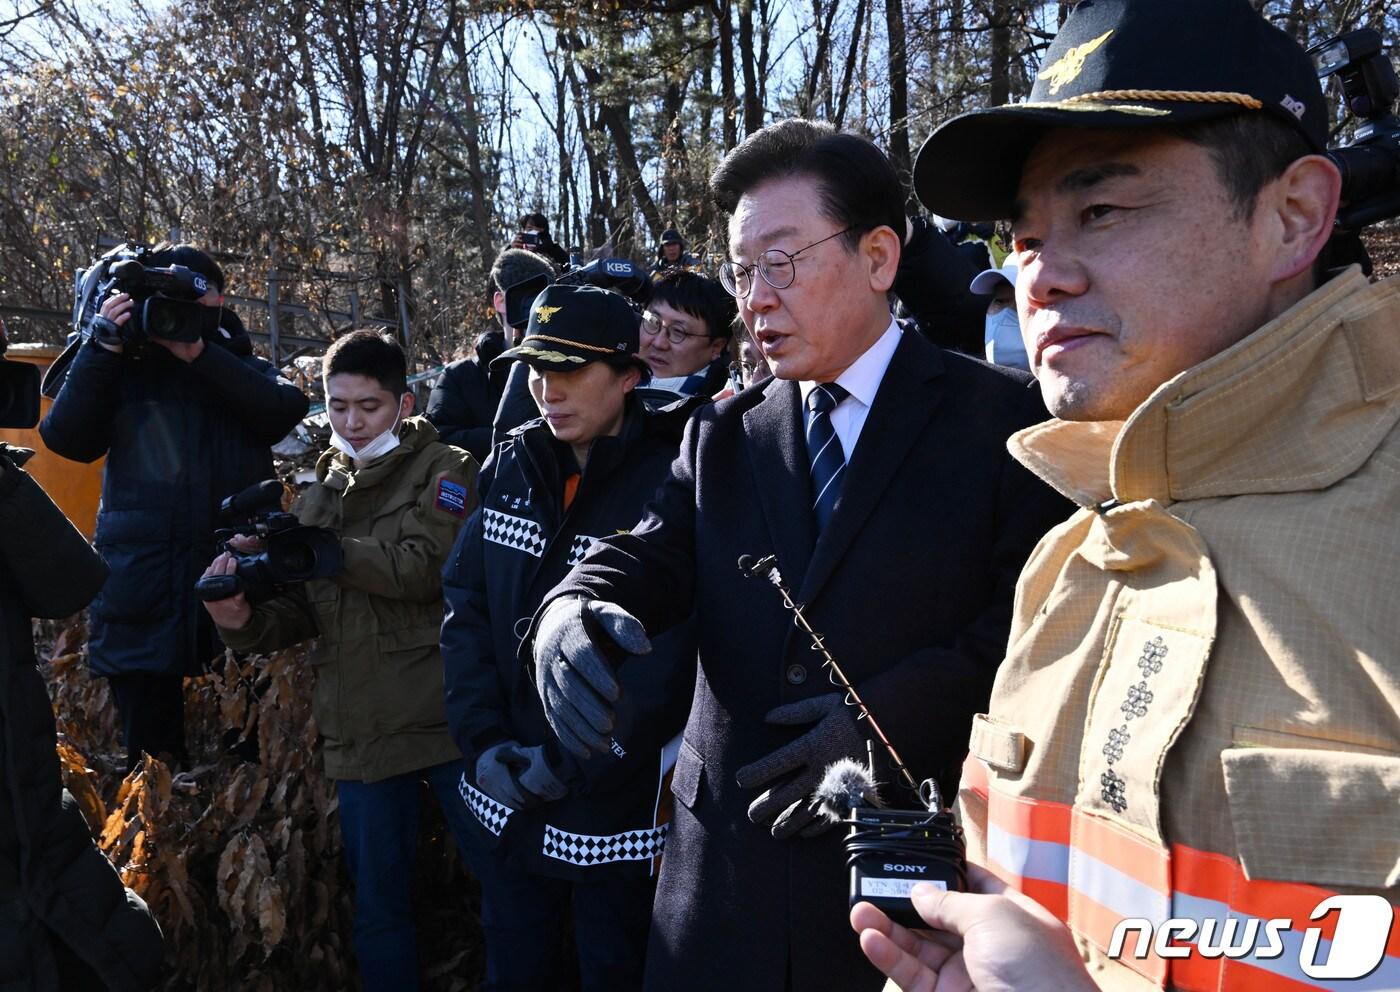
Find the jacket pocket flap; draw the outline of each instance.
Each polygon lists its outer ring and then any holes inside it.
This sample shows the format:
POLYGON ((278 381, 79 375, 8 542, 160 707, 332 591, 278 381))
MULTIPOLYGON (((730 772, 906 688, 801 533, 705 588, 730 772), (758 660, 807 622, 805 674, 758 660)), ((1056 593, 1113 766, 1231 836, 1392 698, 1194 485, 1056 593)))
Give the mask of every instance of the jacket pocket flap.
POLYGON ((672 779, 671 789, 674 796, 688 808, 693 809, 698 797, 704 766, 704 760, 700 755, 686 740, 682 739, 672 779))
POLYGON ((439 644, 440 628, 430 624, 419 624, 381 632, 377 636, 377 645, 380 652, 389 653, 401 651, 420 650, 430 647, 436 649, 439 644))
POLYGON ((1400 757, 1330 750, 1256 747, 1227 749, 1221 753, 1229 808, 1241 862, 1248 878, 1377 889, 1393 887, 1400 878, 1400 757))
POLYGON ((972 755, 993 767, 1012 774, 1018 774, 1025 768, 1027 747, 1025 735, 993 721, 984 714, 976 714, 973 719, 969 748, 972 755))

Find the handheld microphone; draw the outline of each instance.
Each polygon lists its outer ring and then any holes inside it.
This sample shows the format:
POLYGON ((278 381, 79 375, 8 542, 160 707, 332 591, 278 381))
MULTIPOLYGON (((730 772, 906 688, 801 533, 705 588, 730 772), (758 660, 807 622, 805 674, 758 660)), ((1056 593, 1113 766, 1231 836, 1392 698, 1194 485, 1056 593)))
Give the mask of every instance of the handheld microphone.
POLYGON ((865 901, 873 904, 895 922, 910 928, 928 927, 911 904, 913 886, 924 881, 954 891, 966 891, 965 839, 951 812, 944 809, 937 782, 930 777, 919 785, 864 700, 827 647, 823 636, 813 629, 779 572, 774 554, 757 560, 745 554, 736 563, 746 578, 765 578, 776 587, 785 608, 792 612, 794 625, 811 639, 811 649, 821 656, 833 684, 844 691, 846 703, 854 707, 883 747, 902 781, 920 797, 924 810, 885 809, 880 797, 874 771, 874 741, 868 739, 866 765, 846 757, 828 766, 811 800, 827 819, 850 825, 844 843, 850 875, 849 906, 865 901))

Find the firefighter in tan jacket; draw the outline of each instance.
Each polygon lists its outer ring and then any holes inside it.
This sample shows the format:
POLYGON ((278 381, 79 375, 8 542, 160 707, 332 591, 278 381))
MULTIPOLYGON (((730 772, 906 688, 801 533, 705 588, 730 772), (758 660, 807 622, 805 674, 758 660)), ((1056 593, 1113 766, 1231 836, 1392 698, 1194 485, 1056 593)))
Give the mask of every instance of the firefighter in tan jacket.
POLYGON ((903 990, 1400 989, 1400 608, 1400 279, 1370 285, 1356 266, 1327 278, 1314 263, 1330 233, 1342 186, 1336 168, 1321 155, 1327 116, 1305 53, 1240 0, 1099 0, 1076 8, 1048 53, 1029 103, 959 117, 936 132, 921 152, 915 181, 928 207, 954 217, 1014 216, 1022 331, 1053 420, 1012 437, 1012 454, 1083 508, 1040 542, 1019 581, 1011 639, 987 715, 975 718, 959 801, 973 877, 972 894, 915 893, 915 904, 934 933, 918 937, 864 904, 851 914, 867 956, 903 990))

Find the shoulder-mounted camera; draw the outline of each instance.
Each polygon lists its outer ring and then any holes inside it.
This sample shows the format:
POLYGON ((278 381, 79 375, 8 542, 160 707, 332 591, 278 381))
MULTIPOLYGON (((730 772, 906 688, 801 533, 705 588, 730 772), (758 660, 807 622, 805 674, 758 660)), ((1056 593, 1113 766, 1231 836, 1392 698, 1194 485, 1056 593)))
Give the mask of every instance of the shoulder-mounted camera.
POLYGON ((176 264, 162 265, 161 254, 143 244, 124 243, 104 255, 79 276, 74 312, 75 330, 82 333, 90 329, 104 300, 118 293, 127 293, 134 302, 131 318, 115 330, 123 344, 140 345, 149 337, 193 343, 218 327, 220 311, 196 302, 214 287, 207 276, 186 266, 176 264))

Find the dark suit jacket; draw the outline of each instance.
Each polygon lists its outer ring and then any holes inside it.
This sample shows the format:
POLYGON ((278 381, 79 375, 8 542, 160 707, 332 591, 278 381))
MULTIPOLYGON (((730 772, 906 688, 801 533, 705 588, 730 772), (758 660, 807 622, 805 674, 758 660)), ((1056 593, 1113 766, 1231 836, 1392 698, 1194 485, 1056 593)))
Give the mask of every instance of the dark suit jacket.
MULTIPOLYGON (((1046 418, 1040 398, 1028 376, 949 353, 906 331, 885 376, 848 467, 843 494, 827 529, 817 541, 797 383, 779 380, 700 410, 691 421, 671 474, 633 534, 609 538, 550 595, 581 594, 620 603, 655 634, 696 613, 701 671, 672 786, 677 804, 658 889, 647 968, 647 989, 768 992, 879 989, 883 980, 862 956, 847 922, 847 878, 839 829, 812 840, 779 841, 745 817, 754 794, 735 785, 735 771, 796 737, 803 729, 767 726, 763 716, 777 705, 834 691, 805 637, 797 636, 774 588, 737 571, 738 556, 776 554, 782 574, 916 777, 956 778, 974 714, 984 709, 1007 640, 1014 585, 1029 552, 1048 528, 1068 516, 1071 508, 1009 457, 1004 442, 1014 430, 1046 418)), ((915 800, 890 788, 885 794, 906 808, 915 800)))

